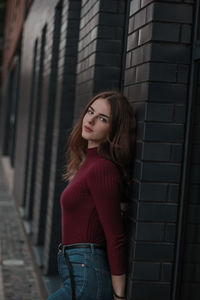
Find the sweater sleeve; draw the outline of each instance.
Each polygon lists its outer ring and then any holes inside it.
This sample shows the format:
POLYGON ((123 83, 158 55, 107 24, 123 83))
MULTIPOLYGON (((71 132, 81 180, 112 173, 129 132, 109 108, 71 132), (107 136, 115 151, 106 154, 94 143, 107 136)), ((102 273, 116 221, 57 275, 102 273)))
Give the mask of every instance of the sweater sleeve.
POLYGON ((125 235, 121 216, 120 205, 120 192, 122 185, 121 177, 118 170, 112 162, 103 159, 98 161, 93 167, 87 179, 87 183, 92 196, 95 202, 97 212, 105 234, 107 245, 107 250, 108 258, 110 269, 112 275, 121 275, 126 273, 127 269, 127 248, 126 239, 125 235))

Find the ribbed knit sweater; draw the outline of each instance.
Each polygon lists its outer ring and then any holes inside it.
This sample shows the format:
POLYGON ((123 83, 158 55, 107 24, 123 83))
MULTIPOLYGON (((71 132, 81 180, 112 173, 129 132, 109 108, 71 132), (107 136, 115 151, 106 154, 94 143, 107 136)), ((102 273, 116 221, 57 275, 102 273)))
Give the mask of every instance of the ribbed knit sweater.
POLYGON ((118 275, 125 274, 127 270, 127 254, 126 239, 123 226, 120 209, 120 197, 123 189, 121 176, 116 166, 110 161, 99 156, 96 148, 87 149, 85 160, 73 179, 64 190, 61 195, 62 219, 62 243, 66 245, 77 243, 94 243, 106 245, 108 258, 110 269, 112 275, 118 275))

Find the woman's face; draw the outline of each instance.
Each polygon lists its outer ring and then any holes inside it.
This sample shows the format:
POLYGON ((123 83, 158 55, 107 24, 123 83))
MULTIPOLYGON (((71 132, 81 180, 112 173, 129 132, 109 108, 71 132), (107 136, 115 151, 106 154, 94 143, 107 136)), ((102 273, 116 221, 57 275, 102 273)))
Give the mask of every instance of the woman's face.
POLYGON ((88 141, 88 148, 91 148, 99 146, 101 142, 105 140, 108 135, 110 127, 110 118, 111 110, 110 105, 106 99, 100 98, 99 98, 92 103, 85 115, 83 119, 82 126, 82 137, 88 141))

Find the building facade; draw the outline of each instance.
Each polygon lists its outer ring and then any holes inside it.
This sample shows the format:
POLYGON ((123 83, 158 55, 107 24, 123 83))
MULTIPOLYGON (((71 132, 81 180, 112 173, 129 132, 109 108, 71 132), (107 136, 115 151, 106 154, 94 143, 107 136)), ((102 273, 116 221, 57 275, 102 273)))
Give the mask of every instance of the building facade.
MULTIPOLYGON (((18 17, 22 25, 14 34, 13 45, 4 57, 0 110, 0 126, 1 158, 7 157, 14 172, 13 183, 13 194, 20 211, 26 232, 34 253, 34 257, 49 292, 56 288, 57 263, 56 258, 57 246, 60 241, 61 231, 60 195, 65 186, 62 177, 67 137, 82 109, 93 94, 105 89, 119 89, 127 96, 136 113, 137 125, 137 139, 132 200, 127 204, 125 214, 129 248, 129 267, 127 283, 127 300, 197 300, 200 296, 200 260, 198 254, 200 250, 200 162, 199 158, 200 142, 200 71, 199 67, 200 53, 200 0, 167 0, 163 1, 147 0, 65 0, 37 1, 15 1, 16 5, 23 5, 18 17)), ((11 21, 7 21, 6 25, 7 31, 11 21)))
POLYGON ((5 17, 6 5, 5 1, 1 1, 0 8, 0 80, 1 80, 2 64, 2 63, 3 57, 2 59, 3 49, 4 48, 3 45, 4 31, 5 17))

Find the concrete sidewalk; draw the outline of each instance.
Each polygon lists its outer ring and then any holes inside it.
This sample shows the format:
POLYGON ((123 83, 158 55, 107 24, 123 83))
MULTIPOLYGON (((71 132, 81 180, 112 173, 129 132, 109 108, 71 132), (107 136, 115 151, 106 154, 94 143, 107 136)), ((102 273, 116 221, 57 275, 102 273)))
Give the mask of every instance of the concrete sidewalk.
POLYGON ((15 204, 9 188, 7 179, 1 161, 0 162, 0 300, 42 300, 39 290, 39 286, 27 245, 15 204))

